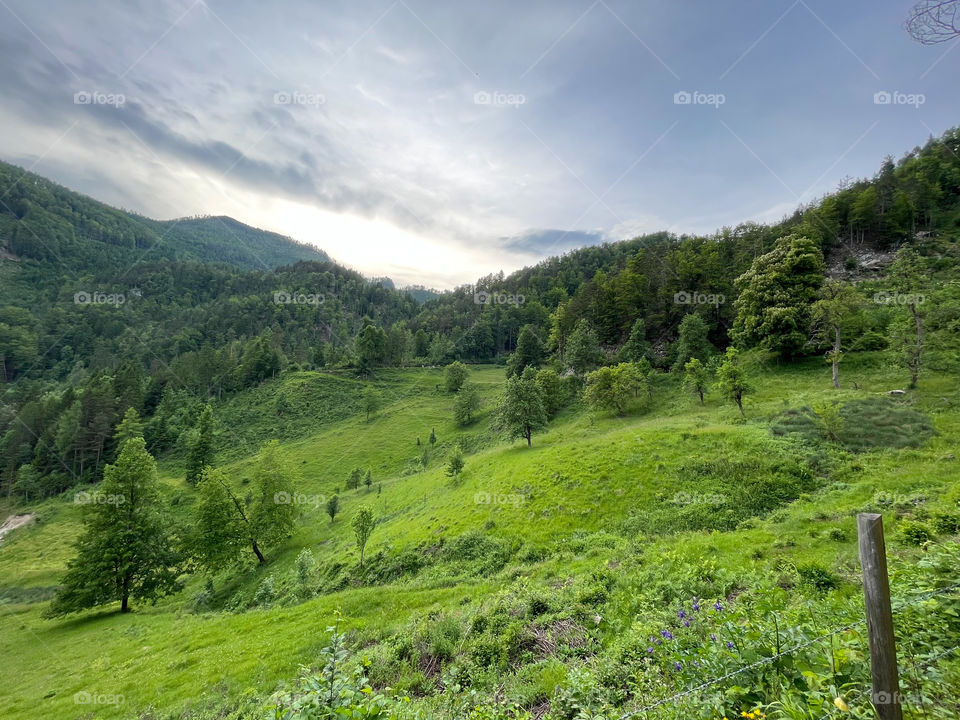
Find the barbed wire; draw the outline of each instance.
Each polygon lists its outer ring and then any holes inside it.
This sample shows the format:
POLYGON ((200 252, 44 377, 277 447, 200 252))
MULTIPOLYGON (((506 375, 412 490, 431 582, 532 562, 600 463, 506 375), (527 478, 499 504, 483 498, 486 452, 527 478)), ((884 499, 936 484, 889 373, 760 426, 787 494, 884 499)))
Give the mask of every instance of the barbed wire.
MULTIPOLYGON (((773 656, 767 657, 712 679, 641 708, 619 716, 616 720, 626 720, 684 698, 749 671, 775 662, 780 659, 812 645, 866 624, 866 619, 862 619, 837 628, 829 632, 798 644, 773 656)), ((960 582, 945 587, 926 592, 898 603, 891 611, 895 612, 934 597, 960 588, 960 582)), ((952 652, 960 647, 959 645, 930 660, 935 660, 952 652)))

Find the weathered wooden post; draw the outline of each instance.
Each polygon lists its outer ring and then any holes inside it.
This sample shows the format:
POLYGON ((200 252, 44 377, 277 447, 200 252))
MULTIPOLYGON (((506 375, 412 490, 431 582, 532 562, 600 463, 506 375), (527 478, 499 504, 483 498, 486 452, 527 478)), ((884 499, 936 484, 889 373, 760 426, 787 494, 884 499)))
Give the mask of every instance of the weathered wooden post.
POLYGON ((871 656, 872 688, 872 701, 880 720, 902 720, 895 641, 882 520, 881 514, 862 513, 857 516, 860 558, 862 569, 869 643, 871 656))

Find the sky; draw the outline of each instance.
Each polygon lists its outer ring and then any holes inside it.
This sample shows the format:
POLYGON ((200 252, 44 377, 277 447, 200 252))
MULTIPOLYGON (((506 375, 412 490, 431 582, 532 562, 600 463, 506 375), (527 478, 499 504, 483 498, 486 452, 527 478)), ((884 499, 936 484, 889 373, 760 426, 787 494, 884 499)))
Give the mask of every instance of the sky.
POLYGON ((399 283, 448 288, 500 270, 507 272, 585 244, 626 239, 646 232, 707 233, 746 221, 774 221, 837 187, 843 178, 872 176, 886 154, 895 158, 959 123, 958 41, 935 46, 918 45, 902 28, 911 3, 888 0, 739 0, 727 3, 620 0, 435 1, 419 0, 132 0, 123 3, 88 0, 0 0, 0 157, 112 205, 161 219, 220 214, 315 245, 367 276, 389 276, 399 283))

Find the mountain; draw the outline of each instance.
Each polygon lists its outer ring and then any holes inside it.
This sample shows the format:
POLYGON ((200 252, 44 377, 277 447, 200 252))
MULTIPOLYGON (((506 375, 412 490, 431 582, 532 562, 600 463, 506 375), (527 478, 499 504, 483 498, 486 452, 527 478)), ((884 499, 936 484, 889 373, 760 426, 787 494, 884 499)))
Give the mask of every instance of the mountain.
POLYGON ((317 248, 278 234, 253 228, 228 217, 203 217, 158 221, 111 207, 16 166, 0 162, 0 251, 8 258, 24 258, 61 263, 80 273, 90 268, 125 267, 135 262, 188 261, 229 264, 239 268, 265 270, 303 260, 329 261, 327 254, 317 248))

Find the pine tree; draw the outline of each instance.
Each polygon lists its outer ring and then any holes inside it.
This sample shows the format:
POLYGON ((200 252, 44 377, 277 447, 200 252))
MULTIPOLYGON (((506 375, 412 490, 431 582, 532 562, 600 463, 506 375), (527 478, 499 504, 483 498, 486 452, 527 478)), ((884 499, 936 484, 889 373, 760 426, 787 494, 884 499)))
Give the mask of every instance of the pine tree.
POLYGON ((209 404, 205 404, 198 414, 195 438, 187 459, 187 472, 186 479, 189 484, 195 486, 199 481, 204 469, 213 463, 213 413, 212 408, 209 404))
POLYGON ((154 459, 147 451, 142 437, 132 434, 133 424, 124 422, 120 430, 127 435, 116 463, 105 467, 103 480, 84 521, 84 529, 75 546, 76 554, 48 611, 49 616, 57 616, 119 601, 121 613, 130 610, 130 599, 153 600, 179 590, 177 557, 169 530, 170 524, 160 511, 162 505, 154 459))

